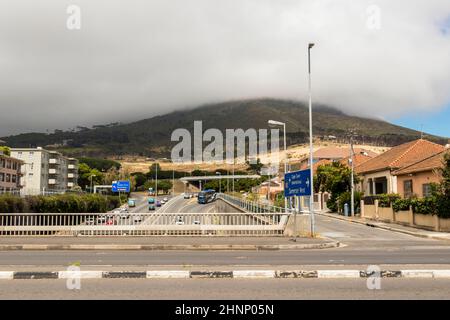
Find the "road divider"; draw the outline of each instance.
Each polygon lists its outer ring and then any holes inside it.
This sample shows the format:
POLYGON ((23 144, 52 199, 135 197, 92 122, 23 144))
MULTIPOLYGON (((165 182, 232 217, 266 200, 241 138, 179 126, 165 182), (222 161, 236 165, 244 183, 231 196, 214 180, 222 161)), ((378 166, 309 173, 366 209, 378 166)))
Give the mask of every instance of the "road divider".
MULTIPOLYGON (((318 279, 366 278, 378 276, 370 274, 363 270, 350 270, 344 269, 342 270, 232 270, 228 271, 220 270, 216 271, 174 270, 123 271, 35 271, 0 271, 0 280, 23 280, 46 279, 118 279, 122 278, 159 279, 199 279, 208 278, 215 279, 222 278, 245 279, 279 278, 318 279)), ((450 269, 436 269, 434 270, 381 270, 378 277, 382 278, 450 278, 450 269)))
POLYGON ((178 250, 211 251, 220 251, 224 250, 241 251, 275 250, 291 250, 314 249, 319 249, 336 248, 340 246, 339 241, 331 241, 327 242, 318 243, 288 244, 142 244, 144 245, 135 244, 56 244, 0 244, 0 251, 29 250, 41 251, 48 250, 178 250))

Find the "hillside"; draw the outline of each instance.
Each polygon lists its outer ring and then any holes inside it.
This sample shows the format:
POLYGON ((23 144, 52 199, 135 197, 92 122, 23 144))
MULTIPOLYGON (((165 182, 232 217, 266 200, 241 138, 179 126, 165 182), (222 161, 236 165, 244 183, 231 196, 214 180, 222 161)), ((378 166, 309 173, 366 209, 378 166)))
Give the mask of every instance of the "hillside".
MULTIPOLYGON (((178 128, 185 128, 192 132, 194 120, 203 120, 203 130, 210 128, 217 128, 223 131, 228 128, 267 128, 267 120, 272 119, 287 123, 287 134, 288 144, 297 144, 307 141, 308 135, 308 112, 307 105, 303 103, 283 100, 267 99, 255 99, 253 100, 243 100, 207 105, 191 109, 179 111, 126 124, 117 124, 74 132, 66 131, 59 131, 52 134, 38 133, 30 133, 0 138, 13 147, 46 146, 51 145, 55 148, 69 155, 78 156, 104 156, 133 154, 145 156, 168 156, 173 145, 170 139, 171 132, 178 128)), ((360 143, 392 146, 421 137, 419 132, 378 120, 349 116, 331 107, 315 105, 313 113, 313 133, 318 138, 330 135, 336 136, 338 140, 344 141, 349 129, 354 129, 359 135, 358 139, 360 143)), ((427 135, 428 139, 441 143, 445 143, 447 139, 427 135)))

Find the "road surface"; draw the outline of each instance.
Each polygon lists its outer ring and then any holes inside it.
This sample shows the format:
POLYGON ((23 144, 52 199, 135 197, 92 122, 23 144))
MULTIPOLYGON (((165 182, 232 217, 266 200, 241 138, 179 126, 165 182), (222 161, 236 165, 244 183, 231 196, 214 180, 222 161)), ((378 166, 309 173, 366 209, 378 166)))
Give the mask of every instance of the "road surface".
POLYGON ((67 289, 65 280, 14 280, 13 284, 8 281, 0 281, 0 299, 182 299, 210 299, 214 300, 233 299, 265 299, 270 300, 289 299, 450 299, 450 279, 404 279, 382 278, 380 290, 368 290, 365 279, 229 279, 128 279, 120 279, 82 280, 80 290, 71 290, 67 289))

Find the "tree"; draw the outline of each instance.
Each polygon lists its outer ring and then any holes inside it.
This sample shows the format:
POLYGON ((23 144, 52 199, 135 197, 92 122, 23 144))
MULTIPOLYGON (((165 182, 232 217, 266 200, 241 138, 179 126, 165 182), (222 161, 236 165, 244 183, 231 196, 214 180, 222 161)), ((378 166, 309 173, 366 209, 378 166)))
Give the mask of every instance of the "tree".
POLYGON ((90 188, 91 182, 91 176, 92 178, 92 184, 102 184, 103 176, 103 175, 99 170, 90 168, 87 164, 83 163, 80 163, 79 166, 78 170, 79 172, 78 185, 84 189, 88 187, 90 188))
POLYGON ((441 217, 446 218, 450 218, 450 152, 447 152, 444 156, 443 163, 443 167, 439 169, 440 173, 442 177, 440 184, 435 187, 434 196, 436 199, 436 206, 437 214, 441 217))
MULTIPOLYGON (((330 192, 331 196, 327 203, 328 208, 333 211, 337 211, 338 199, 340 195, 351 190, 351 185, 350 181, 351 177, 351 169, 347 166, 338 162, 332 162, 334 163, 319 166, 316 171, 316 175, 314 179, 314 188, 316 192, 322 191, 323 192, 330 192)), ((354 174, 354 183, 357 183, 359 179, 354 174)))
POLYGON ((10 156, 10 148, 6 146, 0 146, 0 152, 3 152, 4 155, 9 156, 10 156))

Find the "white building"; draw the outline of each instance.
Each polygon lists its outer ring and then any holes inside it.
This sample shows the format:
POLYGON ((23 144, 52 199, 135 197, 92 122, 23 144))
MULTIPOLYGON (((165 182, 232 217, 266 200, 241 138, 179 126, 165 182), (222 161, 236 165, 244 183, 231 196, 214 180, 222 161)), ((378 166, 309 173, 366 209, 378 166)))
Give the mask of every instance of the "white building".
POLYGON ((21 192, 22 195, 32 195, 54 193, 63 193, 67 190, 77 185, 76 183, 78 176, 78 162, 76 159, 68 158, 55 151, 49 151, 39 147, 37 148, 11 148, 11 156, 23 161, 22 170, 23 177, 21 180, 22 187, 21 192))

